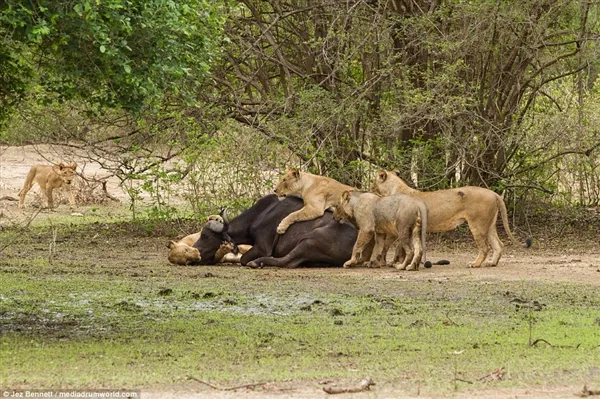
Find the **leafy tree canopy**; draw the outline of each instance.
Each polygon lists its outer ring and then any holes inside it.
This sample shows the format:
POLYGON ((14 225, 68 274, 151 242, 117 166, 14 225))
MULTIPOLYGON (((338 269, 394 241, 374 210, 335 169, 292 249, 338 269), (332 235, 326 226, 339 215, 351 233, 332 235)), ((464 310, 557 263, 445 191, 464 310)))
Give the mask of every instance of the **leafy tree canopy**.
POLYGON ((209 0, 44 0, 34 1, 7 0, 0 8, 0 121, 5 120, 10 110, 28 93, 35 92, 38 100, 45 101, 80 99, 95 106, 122 108, 129 111, 138 112, 158 104, 167 97, 185 101, 193 101, 199 85, 208 72, 212 61, 217 54, 222 36, 222 27, 225 18, 219 4, 209 0))

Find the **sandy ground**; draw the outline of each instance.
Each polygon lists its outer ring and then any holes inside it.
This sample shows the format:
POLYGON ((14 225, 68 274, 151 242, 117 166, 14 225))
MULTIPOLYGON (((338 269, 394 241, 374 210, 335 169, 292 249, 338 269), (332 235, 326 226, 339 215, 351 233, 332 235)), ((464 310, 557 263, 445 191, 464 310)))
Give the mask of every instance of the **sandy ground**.
POLYGON ((357 393, 348 393, 337 395, 329 395, 322 390, 322 386, 314 386, 299 388, 288 387, 283 384, 268 384, 263 387, 252 390, 246 389, 241 389, 234 391, 219 391, 202 388, 196 391, 182 389, 162 392, 156 391, 141 391, 141 399, 227 399, 234 398, 257 399, 265 398, 274 399, 285 399, 289 398, 302 399, 336 397, 347 399, 383 399, 414 398, 431 399, 446 398, 467 399, 471 398, 478 399, 522 398, 527 399, 540 399, 553 398, 557 399, 568 398, 575 398, 577 393, 581 392, 583 387, 579 386, 532 388, 494 389, 465 392, 459 392, 449 395, 438 395, 434 396, 420 395, 417 387, 400 393, 395 387, 377 386, 368 391, 357 393))
MULTIPOLYGON (((32 165, 39 164, 49 164, 61 162, 77 162, 77 172, 86 176, 100 179, 105 178, 110 175, 109 171, 103 169, 101 165, 86 158, 84 154, 73 149, 59 146, 45 145, 29 145, 20 147, 10 146, 0 146, 0 197, 7 196, 17 197, 19 192, 23 185, 26 176, 32 165)), ((108 179, 108 188, 110 193, 119 198, 126 199, 126 195, 120 187, 118 179, 113 177, 108 179)))

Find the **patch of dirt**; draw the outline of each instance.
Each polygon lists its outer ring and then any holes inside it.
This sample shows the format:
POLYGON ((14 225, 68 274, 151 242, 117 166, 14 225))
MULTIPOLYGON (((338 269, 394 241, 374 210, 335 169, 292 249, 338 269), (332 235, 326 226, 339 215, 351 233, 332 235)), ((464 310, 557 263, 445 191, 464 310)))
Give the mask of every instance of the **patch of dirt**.
POLYGON ((0 198, 6 196, 18 197, 18 193, 22 187, 26 176, 32 166, 36 164, 50 164, 62 162, 77 162, 77 172, 83 174, 87 177, 99 179, 108 178, 108 189, 111 194, 118 198, 123 200, 127 199, 127 195, 119 186, 119 180, 114 177, 110 177, 110 172, 97 162, 92 161, 84 154, 67 147, 42 144, 38 145, 14 146, 0 146, 0 198))
MULTIPOLYGON (((86 196, 86 202, 94 203, 101 198, 106 202, 110 202, 103 193, 101 183, 94 183, 94 181, 106 180, 106 191, 113 197, 122 203, 127 203, 128 195, 120 186, 120 181, 99 163, 89 159, 86 154, 78 150, 62 146, 48 145, 28 145, 26 146, 0 146, 0 226, 24 222, 41 207, 45 206, 47 200, 36 183, 28 193, 25 200, 25 212, 21 212, 18 208, 18 194, 32 165, 39 164, 48 165, 61 162, 76 162, 79 177, 74 181, 73 188, 75 195, 79 202, 75 212, 85 213, 86 209, 81 203, 81 198, 86 196), (81 176, 85 177, 89 183, 84 182, 81 176), (90 190, 95 187, 94 191, 90 190)), ((43 219, 54 213, 59 214, 69 214, 73 212, 67 205, 67 194, 65 189, 54 191, 54 200, 58 207, 52 212, 45 210, 36 215, 36 218, 43 219)))
POLYGON ((576 393, 581 392, 583 386, 566 386, 535 388, 489 388, 476 391, 460 392, 444 395, 439 394, 433 395, 421 394, 418 386, 401 389, 391 384, 377 385, 369 391, 337 395, 329 395, 324 392, 321 387, 313 382, 300 385, 288 383, 276 384, 268 384, 250 389, 241 389, 233 391, 224 391, 212 390, 207 387, 202 387, 195 390, 190 387, 186 389, 178 388, 162 390, 144 390, 141 394, 143 399, 228 399, 232 398, 259 399, 265 398, 274 399, 285 399, 289 398, 300 399, 337 397, 347 399, 367 398, 380 399, 412 398, 431 399, 453 398, 458 399, 498 399, 503 398, 545 399, 552 398, 557 399, 577 397, 576 393))

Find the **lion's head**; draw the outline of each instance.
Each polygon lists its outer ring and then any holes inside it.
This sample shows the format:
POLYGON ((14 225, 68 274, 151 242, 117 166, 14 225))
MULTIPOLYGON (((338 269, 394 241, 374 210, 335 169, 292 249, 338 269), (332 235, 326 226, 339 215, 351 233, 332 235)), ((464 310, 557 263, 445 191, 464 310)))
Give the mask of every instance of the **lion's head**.
POLYGON ((399 193, 398 192, 397 187, 399 178, 396 171, 389 172, 383 169, 379 169, 376 174, 374 182, 372 186, 371 191, 376 194, 383 196, 387 196, 399 193))
POLYGON ((352 221, 354 218, 354 210, 350 203, 351 191, 347 190, 342 193, 340 200, 334 205, 333 219, 337 221, 348 220, 352 221))
POLYGON ((281 178, 275 189, 275 192, 279 198, 283 198, 289 195, 299 195, 302 189, 302 185, 301 176, 299 170, 295 169, 288 169, 284 175, 281 178))
POLYGON ((168 259, 170 263, 178 265, 186 265, 201 261, 200 260, 200 252, 195 248, 186 244, 182 243, 177 243, 171 240, 168 245, 169 250, 168 259))
POLYGON ((58 175, 65 184, 70 185, 76 175, 76 168, 77 164, 75 163, 68 164, 61 162, 53 167, 54 172, 58 175))

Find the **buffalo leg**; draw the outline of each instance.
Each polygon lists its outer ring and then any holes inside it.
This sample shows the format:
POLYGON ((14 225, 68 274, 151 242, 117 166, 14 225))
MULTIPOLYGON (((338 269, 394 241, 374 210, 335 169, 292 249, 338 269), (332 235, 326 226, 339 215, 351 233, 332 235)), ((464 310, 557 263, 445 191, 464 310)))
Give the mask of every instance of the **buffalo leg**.
POLYGON ((339 260, 332 257, 332 255, 321 250, 318 246, 323 243, 314 239, 304 239, 296 247, 285 256, 277 258, 271 256, 258 258, 248 263, 248 266, 253 267, 272 266, 294 268, 306 263, 321 264, 340 264, 345 260, 339 260))

